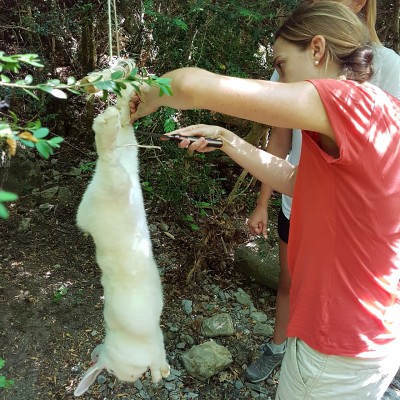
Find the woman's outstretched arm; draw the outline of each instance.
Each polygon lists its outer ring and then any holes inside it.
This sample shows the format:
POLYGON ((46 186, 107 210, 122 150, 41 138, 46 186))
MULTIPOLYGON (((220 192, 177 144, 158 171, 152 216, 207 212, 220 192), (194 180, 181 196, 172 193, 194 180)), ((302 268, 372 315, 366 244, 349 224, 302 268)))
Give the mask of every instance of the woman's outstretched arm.
POLYGON ((265 124, 278 127, 308 130, 318 132, 334 139, 332 128, 317 90, 310 82, 284 83, 230 77, 216 74, 197 68, 183 68, 166 73, 163 78, 170 78, 173 96, 159 96, 159 89, 145 84, 140 88, 141 93, 133 96, 130 104, 132 122, 155 111, 161 106, 167 106, 178 109, 206 109, 265 124))

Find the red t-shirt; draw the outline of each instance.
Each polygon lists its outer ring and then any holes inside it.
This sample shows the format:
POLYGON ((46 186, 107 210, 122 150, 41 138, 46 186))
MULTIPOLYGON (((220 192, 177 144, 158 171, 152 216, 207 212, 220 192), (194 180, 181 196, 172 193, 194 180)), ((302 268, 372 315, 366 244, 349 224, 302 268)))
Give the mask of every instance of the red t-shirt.
POLYGON ((315 140, 314 133, 304 132, 301 156, 294 193, 288 254, 290 271, 292 276, 290 312, 288 336, 300 338, 316 350, 326 354, 365 357, 381 357, 392 351, 395 338, 400 338, 399 326, 400 322, 399 282, 400 276, 400 102, 372 85, 362 86, 351 80, 311 80, 318 91, 330 120, 340 152, 339 158, 334 158, 323 151, 315 140))

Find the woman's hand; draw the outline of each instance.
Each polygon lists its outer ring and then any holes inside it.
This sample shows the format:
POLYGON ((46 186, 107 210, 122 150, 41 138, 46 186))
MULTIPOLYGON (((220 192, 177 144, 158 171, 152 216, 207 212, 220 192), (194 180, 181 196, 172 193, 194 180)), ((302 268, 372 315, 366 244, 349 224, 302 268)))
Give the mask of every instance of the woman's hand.
POLYGON ((133 123, 137 120, 156 111, 162 105, 158 103, 159 97, 159 88, 152 87, 147 84, 139 85, 140 89, 140 94, 133 91, 129 104, 130 108, 130 122, 133 123))
MULTIPOLYGON (((200 138, 196 141, 191 143, 191 141, 187 139, 181 141, 178 145, 178 147, 183 148, 187 148, 191 152, 197 151, 198 152, 210 152, 216 149, 212 147, 207 147, 207 139, 219 139, 225 142, 229 136, 234 136, 234 133, 226 129, 222 128, 218 126, 210 125, 200 124, 198 125, 194 125, 179 129, 168 133, 167 136, 169 135, 178 134, 182 136, 194 136, 200 138)), ((220 148, 223 149, 224 144, 220 148)))
POLYGON ((254 209, 247 222, 248 227, 249 231, 252 235, 261 235, 265 238, 267 238, 268 211, 267 206, 260 204, 254 209))

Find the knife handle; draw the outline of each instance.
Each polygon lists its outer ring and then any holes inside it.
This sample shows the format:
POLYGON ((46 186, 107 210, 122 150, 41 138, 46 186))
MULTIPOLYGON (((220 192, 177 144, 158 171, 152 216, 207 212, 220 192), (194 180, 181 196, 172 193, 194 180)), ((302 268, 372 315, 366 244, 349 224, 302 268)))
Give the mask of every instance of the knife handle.
MULTIPOLYGON (((190 140, 191 143, 198 141, 201 137, 193 136, 184 136, 177 134, 173 134, 175 135, 165 136, 170 139, 180 141, 186 139, 190 140)), ((221 148, 223 144, 222 140, 216 139, 212 139, 206 138, 207 143, 207 147, 220 148, 221 148)))

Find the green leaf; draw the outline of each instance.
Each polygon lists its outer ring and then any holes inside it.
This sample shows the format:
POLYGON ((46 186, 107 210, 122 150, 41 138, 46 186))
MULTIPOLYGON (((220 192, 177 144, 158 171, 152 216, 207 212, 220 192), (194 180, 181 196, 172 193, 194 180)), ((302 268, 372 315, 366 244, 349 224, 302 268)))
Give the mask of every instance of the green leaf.
POLYGON ((136 66, 131 72, 128 78, 128 79, 137 80, 137 76, 136 76, 138 72, 138 68, 136 66))
POLYGON ((39 100, 39 98, 36 94, 31 91, 27 89, 23 88, 23 92, 24 91, 36 100, 39 100))
POLYGON ((25 84, 30 85, 33 81, 33 76, 29 74, 29 75, 26 76, 24 80, 25 84))
POLYGON ((101 101, 106 102, 108 98, 108 92, 107 90, 103 90, 102 93, 101 101))
POLYGON ((57 86, 62 82, 58 79, 52 79, 47 81, 47 85, 52 86, 57 86))
POLYGON ((52 153, 52 150, 49 144, 44 141, 40 141, 34 144, 36 148, 39 153, 43 158, 48 159, 52 153))
POLYGON ((91 79, 90 81, 90 85, 92 85, 94 83, 99 81, 103 79, 102 75, 100 75, 92 81, 91 79))
POLYGON ((1 55, 0 58, 2 62, 7 63, 16 63, 19 61, 17 60, 11 56, 1 55))
POLYGON ((35 147, 35 144, 33 142, 25 140, 25 139, 18 138, 19 141, 24 145, 28 147, 33 148, 35 147))
POLYGON ((112 80, 116 80, 122 78, 124 76, 124 72, 122 71, 116 71, 111 74, 111 78, 112 80))
POLYGON ((159 88, 159 97, 162 97, 165 93, 165 95, 172 96, 173 94, 172 89, 168 86, 160 85, 159 88))
POLYGON ((64 141, 64 138, 57 136, 55 137, 54 137, 47 141, 51 146, 55 147, 59 147, 58 145, 64 141))
POLYGON ((176 123, 175 122, 172 118, 169 118, 164 121, 164 132, 166 132, 166 133, 174 131, 176 127, 176 123))
POLYGON ((44 66, 40 61, 39 57, 37 54, 29 53, 27 54, 21 55, 17 55, 20 61, 37 67, 44 67, 44 66))
MULTIPOLYGON (((9 217, 9 213, 7 209, 4 205, 0 203, 0 218, 5 219, 7 219, 9 217)), ((3 385, 2 387, 2 380, 1 378, 4 378, 5 381, 5 377, 1 376, 0 375, 0 388, 3 387, 6 387, 3 385)))
POLYGON ((52 95, 57 98, 63 99, 67 99, 67 97, 66 93, 65 93, 59 89, 57 89, 44 85, 38 85, 38 87, 39 89, 52 95))
POLYGON ((67 80, 67 85, 72 85, 76 83, 76 78, 72 76, 70 77, 68 77, 67 80))
POLYGON ((33 132, 33 136, 38 139, 42 139, 46 137, 49 133, 49 129, 44 127, 45 128, 40 128, 36 130, 33 132))
POLYGON ((72 93, 78 95, 82 94, 80 93, 82 92, 78 92, 80 91, 74 89, 68 88, 67 90, 72 93))
POLYGON ((41 68, 44 67, 44 66, 45 65, 40 62, 32 60, 33 61, 27 61, 25 62, 33 66, 41 68))
POLYGON ((183 21, 178 18, 174 18, 176 19, 173 19, 174 24, 183 30, 186 31, 189 29, 187 24, 183 21))
POLYGON ((18 118, 16 114, 12 111, 9 111, 9 114, 12 116, 14 124, 17 124, 18 122, 18 118))
POLYGON ((5 75, 2 74, 0 77, 1 78, 1 82, 8 83, 11 81, 9 77, 5 75))
MULTIPOLYGON (((6 388, 6 389, 10 387, 14 384, 14 381, 12 380, 8 380, 4 377, 6 376, 0 376, 0 388, 6 388)), ((1 214, 0 216, 1 218, 1 214)))
POLYGON ((131 82, 130 83, 131 85, 134 89, 136 93, 140 95, 141 94, 139 86, 131 82))
POLYGON ((170 84, 172 80, 171 78, 166 78, 156 77, 155 80, 157 84, 162 85, 170 85, 170 84))
POLYGON ((27 123, 27 129, 30 130, 35 130, 40 128, 41 126, 41 121, 39 120, 35 120, 37 121, 31 121, 27 123))
POLYGON ((3 368, 5 364, 5 360, 1 358, 0 359, 0 369, 2 369, 3 368))
POLYGON ((102 90, 111 91, 113 91, 113 82, 111 81, 99 81, 94 83, 94 86, 102 90))
MULTIPOLYGON (((5 202, 14 201, 18 199, 18 195, 14 193, 6 191, 0 190, 0 202, 5 202)), ((0 368, 2 367, 0 363, 0 368)))

